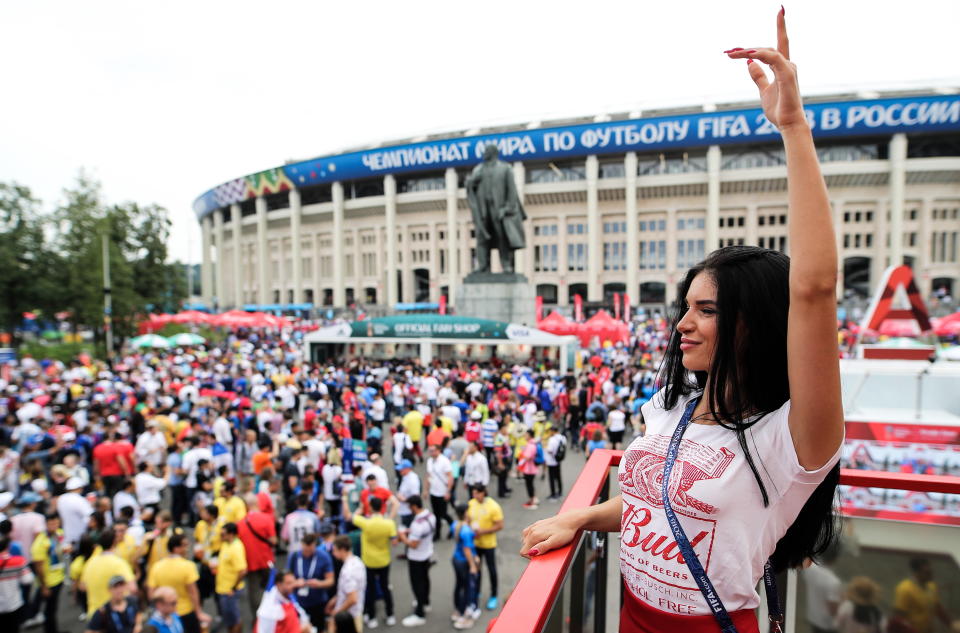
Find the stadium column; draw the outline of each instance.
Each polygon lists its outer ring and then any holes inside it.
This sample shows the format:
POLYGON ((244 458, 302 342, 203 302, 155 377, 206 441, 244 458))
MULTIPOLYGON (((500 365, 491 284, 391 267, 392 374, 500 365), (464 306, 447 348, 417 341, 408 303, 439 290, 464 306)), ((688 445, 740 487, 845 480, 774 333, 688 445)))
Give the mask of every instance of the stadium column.
POLYGON ((890 217, 889 231, 890 235, 889 266, 899 266, 903 264, 903 230, 907 148, 907 136, 903 133, 893 134, 889 147, 890 177, 889 175, 890 217))
POLYGON ((931 198, 924 197, 920 202, 918 210, 919 219, 918 228, 918 239, 917 248, 918 256, 914 268, 917 274, 916 281, 923 296, 929 296, 932 290, 932 280, 929 273, 930 262, 930 241, 929 237, 930 227, 930 215, 933 207, 931 198))
POLYGON ((212 297, 214 293, 212 278, 212 264, 211 249, 212 245, 211 241, 212 237, 211 232, 211 217, 208 215, 201 220, 202 244, 201 285, 201 295, 205 304, 210 306, 212 297))
POLYGON ((220 209, 216 209, 214 216, 214 238, 216 246, 216 262, 213 270, 214 278, 214 298, 218 308, 224 304, 225 297, 224 276, 224 263, 225 259, 223 214, 220 209))
POLYGON ((342 182, 334 182, 332 186, 333 216, 333 237, 332 241, 333 251, 332 273, 333 277, 333 306, 338 307, 345 307, 343 247, 344 234, 343 227, 344 205, 344 194, 342 182))
MULTIPOLYGON (((838 301, 843 300, 844 280, 844 255, 842 241, 842 210, 845 204, 842 199, 831 199, 831 214, 834 230, 837 234, 836 245, 836 250, 838 271, 836 285, 835 295, 838 301)), ((790 246, 788 242, 788 255, 790 246)))
POLYGON ((386 275, 386 306, 394 306, 398 301, 397 274, 397 238, 396 215, 397 211, 396 192, 396 182, 393 175, 385 175, 384 180, 386 237, 385 260, 383 267, 386 275))
POLYGON ((601 248, 603 233, 599 215, 598 200, 598 181, 599 163, 596 155, 591 155, 586 158, 587 195, 588 266, 588 277, 587 300, 591 302, 600 302, 603 298, 601 279, 601 248))
POLYGON ((745 245, 756 246, 758 243, 758 204, 752 203, 747 205, 746 209, 745 226, 745 245))
POLYGON ((255 205, 257 221, 257 240, 258 292, 258 303, 262 305, 269 303, 268 280, 270 257, 268 250, 267 229, 267 207, 265 198, 259 195, 255 200, 255 205))
POLYGON ((686 270, 678 268, 677 253, 677 210, 674 206, 667 209, 666 218, 666 276, 665 301, 668 306, 677 299, 676 295, 677 291, 677 284, 681 277, 685 274, 686 270))
POLYGON ((240 309, 242 302, 242 289, 241 258, 242 215, 239 204, 233 204, 230 206, 233 240, 232 258, 233 276, 233 308, 240 309))
POLYGON ((639 300, 639 244, 637 198, 637 175, 638 161, 636 152, 627 152, 624 159, 625 186, 626 245, 627 249, 626 260, 627 271, 626 278, 626 293, 634 304, 639 300))
POLYGON ((706 227, 705 234, 705 253, 709 253, 719 248, 719 213, 721 154, 719 146, 713 145, 708 148, 707 155, 708 184, 707 191, 707 206, 705 223, 706 227))
POLYGON ((457 231, 458 199, 458 180, 456 170, 448 167, 445 172, 446 214, 446 261, 448 294, 447 301, 450 307, 456 306, 456 290, 458 281, 459 271, 457 256, 457 243, 456 239, 457 231))
POLYGON ((301 222, 302 210, 301 197, 298 189, 294 188, 289 191, 288 196, 290 211, 290 232, 292 251, 292 275, 293 303, 298 303, 302 302, 301 222))

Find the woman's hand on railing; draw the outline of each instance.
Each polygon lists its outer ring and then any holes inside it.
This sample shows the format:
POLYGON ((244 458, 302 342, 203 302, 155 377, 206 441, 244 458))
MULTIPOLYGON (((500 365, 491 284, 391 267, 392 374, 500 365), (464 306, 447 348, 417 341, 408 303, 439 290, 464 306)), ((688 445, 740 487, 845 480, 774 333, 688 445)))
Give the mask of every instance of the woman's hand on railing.
POLYGON ((579 512, 573 511, 538 521, 524 529, 522 533, 523 539, 520 554, 525 557, 531 558, 564 546, 573 541, 577 533, 582 527, 581 522, 578 518, 579 512))
POLYGON ((571 510, 546 519, 540 520, 529 526, 522 532, 523 540, 520 553, 524 557, 531 558, 567 545, 573 541, 579 529, 604 532, 619 532, 622 512, 622 497, 618 495, 600 504, 571 510))

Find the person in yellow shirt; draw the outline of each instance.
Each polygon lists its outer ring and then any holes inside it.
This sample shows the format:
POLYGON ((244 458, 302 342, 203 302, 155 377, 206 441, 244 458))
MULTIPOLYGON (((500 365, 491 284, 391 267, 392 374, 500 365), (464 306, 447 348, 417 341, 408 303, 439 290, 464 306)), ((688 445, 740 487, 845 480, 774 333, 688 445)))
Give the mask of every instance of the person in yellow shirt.
POLYGON ((138 566, 138 562, 145 552, 143 544, 138 544, 133 534, 129 532, 129 523, 124 519, 117 519, 113 526, 117 541, 116 552, 123 559, 128 562, 138 578, 140 577, 138 566))
POLYGON ((415 408, 403 416, 402 423, 405 431, 415 446, 420 443, 422 436, 424 421, 424 415, 415 408))
POLYGON ((223 484, 221 495, 214 502, 219 509, 221 517, 224 523, 238 523, 245 518, 247 511, 246 505, 242 499, 235 494, 235 483, 231 481, 227 481, 223 484))
POLYGON ((145 543, 146 573, 148 574, 153 565, 162 558, 166 557, 169 552, 168 547, 168 542, 170 537, 176 534, 181 534, 184 532, 178 527, 174 527, 172 514, 165 510, 160 512, 157 516, 154 530, 147 534, 145 543))
POLYGON ((223 625, 227 628, 228 633, 240 633, 242 626, 242 622, 240 618, 239 595, 244 586, 243 579, 247 572, 247 564, 245 550, 242 542, 238 537, 237 524, 228 521, 221 530, 222 543, 217 563, 215 591, 219 605, 223 625))
POLYGON ((933 629, 933 618, 936 614, 948 630, 951 625, 951 620, 939 598, 937 585, 933 580, 933 572, 930 560, 925 558, 918 557, 911 559, 909 563, 913 576, 903 580, 895 587, 893 607, 896 615, 906 619, 916 633, 931 633, 933 629))
POLYGON ((186 536, 182 534, 174 534, 169 537, 167 544, 169 554, 154 564, 148 573, 146 586, 150 592, 159 587, 166 586, 173 588, 177 595, 176 611, 183 625, 183 633, 200 633, 200 625, 211 621, 211 617, 202 611, 197 583, 199 579, 199 573, 195 564, 184 557, 188 545, 186 536))
MULTIPOLYGON (((498 502, 487 496, 486 486, 478 484, 472 487, 472 497, 468 503, 467 518, 474 531, 475 545, 478 557, 478 571, 482 575, 483 562, 485 559, 490 576, 491 596, 487 603, 487 609, 492 610, 496 609, 498 604, 498 577, 496 563, 497 532, 501 531, 504 526, 504 517, 502 509, 498 502)), ((480 592, 482 577, 477 578, 477 592, 480 592)))
POLYGON ((101 533, 98 539, 98 545, 102 548, 101 552, 90 557, 83 569, 80 579, 80 586, 87 594, 87 617, 92 617, 94 613, 110 600, 110 593, 109 580, 115 576, 120 576, 127 580, 130 591, 135 593, 137 589, 132 568, 127 561, 117 554, 115 549, 118 542, 116 534, 112 528, 108 528, 101 533))
POLYGON ((216 505, 212 504, 201 509, 200 513, 201 519, 195 526, 193 538, 195 542, 196 559, 207 563, 212 559, 218 556, 221 546, 221 529, 227 523, 221 515, 216 505))
POLYGON ((44 602, 44 614, 47 630, 59 631, 57 624, 57 613, 59 597, 66 576, 65 553, 65 544, 63 532, 60 528, 60 518, 56 512, 46 515, 45 531, 38 534, 31 545, 30 553, 35 574, 39 580, 41 594, 44 602))
MULTIPOLYGON (((343 503, 345 520, 350 521, 361 530, 361 559, 367 570, 367 580, 364 611, 370 621, 376 621, 376 598, 378 594, 383 596, 385 602, 388 627, 395 624, 393 597, 389 582, 390 550, 391 544, 396 544, 398 535, 395 522, 383 516, 383 500, 377 497, 370 497, 369 502, 372 513, 370 517, 364 517, 359 514, 352 515, 347 503, 343 503)), ((370 624, 370 629, 377 625, 370 624)))

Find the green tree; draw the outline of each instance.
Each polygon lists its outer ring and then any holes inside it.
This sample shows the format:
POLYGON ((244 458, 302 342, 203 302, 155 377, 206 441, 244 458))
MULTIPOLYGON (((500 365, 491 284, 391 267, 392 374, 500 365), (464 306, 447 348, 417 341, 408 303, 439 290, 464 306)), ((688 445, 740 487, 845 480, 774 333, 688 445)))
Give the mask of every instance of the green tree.
POLYGON ((57 299, 56 273, 59 257, 50 249, 46 239, 46 220, 40 212, 40 201, 34 198, 29 188, 15 183, 0 183, 0 329, 11 331, 22 321, 22 313, 29 311, 37 312, 49 318, 56 309, 57 299))

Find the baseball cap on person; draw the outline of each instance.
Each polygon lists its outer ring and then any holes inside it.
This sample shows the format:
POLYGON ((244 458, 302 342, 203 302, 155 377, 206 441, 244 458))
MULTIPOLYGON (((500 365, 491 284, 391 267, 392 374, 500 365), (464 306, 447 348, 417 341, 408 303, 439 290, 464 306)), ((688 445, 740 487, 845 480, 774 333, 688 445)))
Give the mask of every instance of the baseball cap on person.
POLYGON ((331 534, 335 532, 335 528, 331 522, 325 520, 320 522, 319 534, 324 535, 331 534))
POLYGON ((121 584, 125 584, 127 581, 123 576, 119 575, 113 575, 109 580, 108 585, 109 589, 121 584))
POLYGON ((470 416, 472 420, 478 420, 482 418, 482 413, 479 411, 474 410, 471 414, 471 416, 470 416))
POLYGON ((399 464, 398 468, 399 470, 408 469, 412 469, 413 465, 411 461, 407 459, 403 459, 399 464))
POLYGON ((67 480, 65 487, 66 490, 78 490, 84 487, 83 481, 77 477, 72 477, 67 480))
POLYGON ((42 497, 38 494, 32 491, 28 491, 23 493, 17 501, 17 506, 25 506, 31 504, 38 503, 42 501, 42 497))

